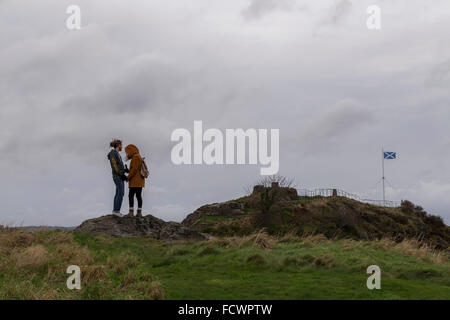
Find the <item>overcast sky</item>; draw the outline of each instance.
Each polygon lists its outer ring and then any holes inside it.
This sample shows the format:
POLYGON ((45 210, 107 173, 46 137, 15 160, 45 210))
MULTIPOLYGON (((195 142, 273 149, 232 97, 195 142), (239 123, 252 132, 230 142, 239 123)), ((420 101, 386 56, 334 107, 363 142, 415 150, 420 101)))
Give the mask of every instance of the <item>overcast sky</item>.
MULTIPOLYGON (((111 213, 114 185, 106 156, 111 138, 116 137, 138 146, 149 161, 151 178, 144 192, 144 211, 166 220, 180 221, 200 205, 232 199, 244 195, 244 188, 259 179, 259 165, 195 166, 175 166, 170 158, 172 131, 177 128, 193 129, 193 120, 202 120, 204 128, 245 128, 280 129, 280 174, 294 178, 299 188, 335 187, 373 199, 381 199, 381 147, 398 153, 398 159, 386 161, 387 198, 393 200, 408 199, 450 222, 450 98, 450 1, 446 0, 232 0, 158 0, 69 0, 0 0, 0 137, 1 203, 0 224, 76 226, 84 220, 111 213), (382 9, 381 30, 368 30, 366 8, 374 3, 382 9), (82 30, 67 30, 68 5, 77 5, 81 7, 82 30)), ((126 197, 121 212, 129 210, 126 197)))

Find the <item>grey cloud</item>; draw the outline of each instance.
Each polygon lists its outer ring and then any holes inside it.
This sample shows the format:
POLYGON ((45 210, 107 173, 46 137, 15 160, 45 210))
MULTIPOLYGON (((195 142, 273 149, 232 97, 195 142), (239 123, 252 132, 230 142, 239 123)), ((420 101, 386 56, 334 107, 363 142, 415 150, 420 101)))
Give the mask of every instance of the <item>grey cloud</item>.
POLYGON ((251 0, 248 6, 242 11, 242 15, 247 19, 258 19, 271 12, 278 10, 288 11, 292 9, 294 5, 293 0, 251 0))
POLYGON ((188 94, 190 78, 188 74, 174 63, 172 64, 161 59, 150 56, 140 56, 135 59, 124 67, 123 70, 118 70, 113 79, 108 82, 100 85, 86 96, 75 96, 68 99, 63 104, 63 108, 67 108, 73 112, 84 112, 92 114, 106 114, 139 113, 160 108, 172 108, 185 99, 188 94))
POLYGON ((436 64, 438 65, 433 66, 430 72, 429 79, 428 77, 427 82, 430 86, 437 87, 444 87, 448 88, 450 84, 450 60, 448 60, 443 62, 436 64))
POLYGON ((101 28, 94 26, 88 26, 79 32, 60 31, 49 35, 26 39, 19 41, 0 51, 0 58, 4 61, 10 61, 0 65, 0 71, 9 79, 0 88, 6 94, 15 94, 19 96, 25 92, 28 97, 45 96, 56 96, 60 98, 62 94, 66 94, 90 86, 110 69, 115 67, 117 61, 123 59, 124 55, 118 51, 117 47, 109 41, 101 28), (91 48, 96 48, 96 54, 106 57, 93 63, 90 58, 93 52, 91 48))
POLYGON ((330 14, 328 18, 328 21, 333 24, 338 24, 342 22, 346 17, 348 17, 351 12, 352 8, 352 3, 348 0, 339 0, 330 10, 330 14))
POLYGON ((303 135, 310 147, 317 148, 326 149, 330 143, 336 142, 350 132, 354 134, 357 129, 366 125, 374 123, 375 119, 373 112, 366 108, 356 101, 352 99, 345 99, 340 101, 334 106, 326 110, 320 117, 311 124, 308 127, 303 135))

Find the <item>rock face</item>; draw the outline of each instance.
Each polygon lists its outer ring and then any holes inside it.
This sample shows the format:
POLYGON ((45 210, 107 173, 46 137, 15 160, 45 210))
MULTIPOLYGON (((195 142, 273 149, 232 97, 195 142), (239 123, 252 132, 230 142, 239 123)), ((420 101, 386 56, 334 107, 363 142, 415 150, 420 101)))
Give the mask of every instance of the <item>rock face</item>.
POLYGON ((85 221, 74 230, 76 231, 100 235, 107 235, 117 237, 127 237, 148 236, 165 241, 182 240, 191 240, 195 241, 208 240, 209 236, 194 230, 175 222, 166 222, 151 215, 148 215, 140 218, 136 217, 130 217, 126 216, 122 217, 118 217, 114 215, 108 215, 97 218, 91 219, 85 221))

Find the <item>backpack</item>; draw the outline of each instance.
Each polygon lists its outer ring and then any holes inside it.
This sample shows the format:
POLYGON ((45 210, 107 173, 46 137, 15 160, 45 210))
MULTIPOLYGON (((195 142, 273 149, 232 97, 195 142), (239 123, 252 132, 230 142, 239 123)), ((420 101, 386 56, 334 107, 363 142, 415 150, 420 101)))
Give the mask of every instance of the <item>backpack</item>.
POLYGON ((149 177, 149 171, 145 161, 145 158, 142 158, 142 161, 140 171, 141 176, 145 179, 149 177))

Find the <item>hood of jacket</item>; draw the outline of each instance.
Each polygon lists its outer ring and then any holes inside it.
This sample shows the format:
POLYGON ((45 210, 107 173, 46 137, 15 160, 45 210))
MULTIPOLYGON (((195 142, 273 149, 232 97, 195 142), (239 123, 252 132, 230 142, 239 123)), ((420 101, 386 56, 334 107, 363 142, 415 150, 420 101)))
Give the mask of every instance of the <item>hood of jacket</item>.
POLYGON ((131 144, 125 147, 125 151, 129 158, 132 158, 134 155, 139 154, 139 150, 135 145, 131 144))

